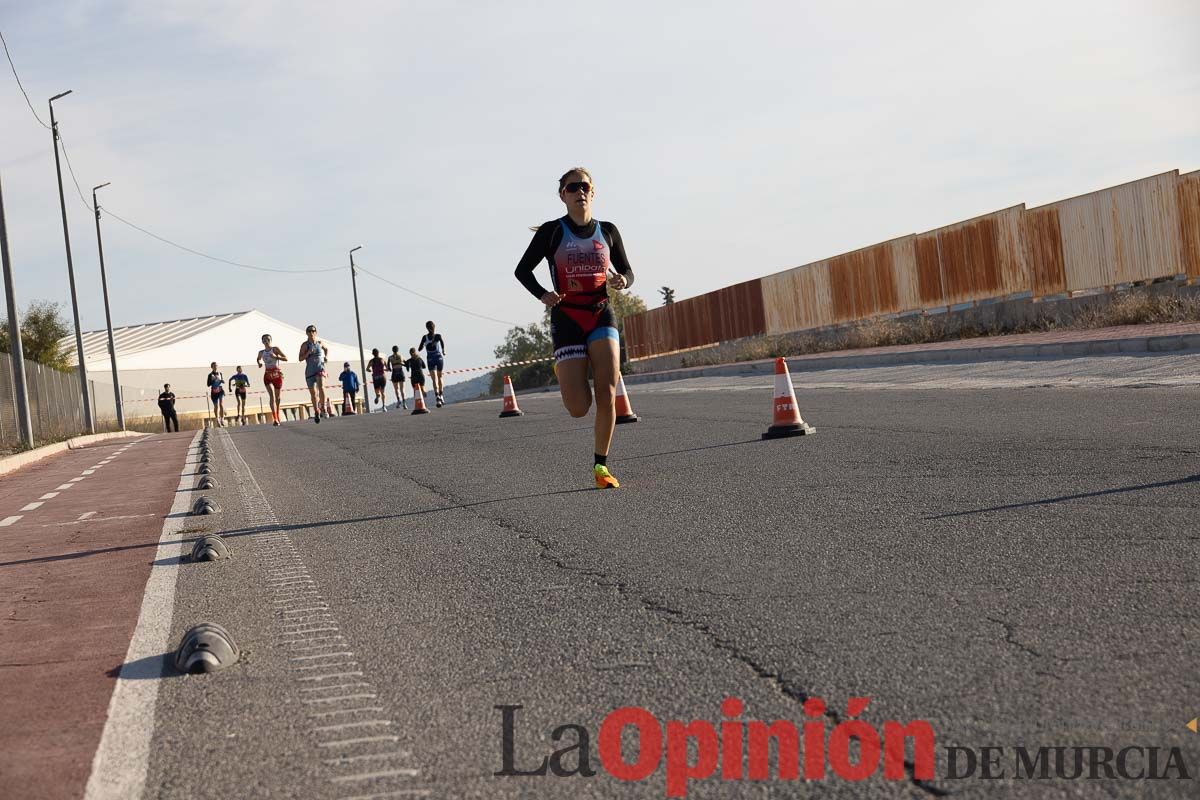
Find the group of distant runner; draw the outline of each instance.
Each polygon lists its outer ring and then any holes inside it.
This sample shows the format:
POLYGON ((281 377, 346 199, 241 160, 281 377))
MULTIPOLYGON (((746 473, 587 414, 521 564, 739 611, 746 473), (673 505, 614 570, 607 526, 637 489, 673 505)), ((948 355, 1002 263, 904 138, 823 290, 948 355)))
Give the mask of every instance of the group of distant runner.
MULTIPOLYGON (((410 348, 408 359, 402 356, 398 345, 392 347, 392 354, 384 361, 378 349, 372 349, 373 357, 367 366, 371 372, 377 405, 380 411, 387 411, 386 387, 389 371, 396 397, 395 408, 408 408, 404 387, 406 369, 414 397, 419 393, 424 394, 425 370, 429 370, 437 408, 445 405, 443 381, 445 346, 443 337, 435 331, 435 322, 427 321, 426 330, 417 347, 410 348), (427 360, 421 358, 419 351, 425 352, 427 360)), ((316 325, 308 325, 297 359, 305 364, 305 381, 309 392, 315 424, 329 417, 325 386, 328 347, 318 338, 316 325)), ((241 366, 227 381, 216 362, 212 362, 206 381, 216 426, 224 426, 226 418, 224 403, 227 384, 233 391, 237 406, 233 417, 245 424, 245 411, 250 379, 241 366)), ((286 354, 275 345, 270 334, 263 334, 262 346, 256 357, 256 364, 263 369, 263 380, 269 400, 273 425, 280 426, 281 396, 283 377, 281 363, 288 361, 286 354)), ((168 383, 158 398, 166 429, 178 429, 178 420, 174 410, 175 396, 168 383)), ((359 379, 347 360, 339 379, 350 408, 356 408, 359 379)))
MULTIPOLYGON (((517 278, 549 311, 555 372, 564 406, 572 417, 584 417, 595 401, 593 477, 598 488, 616 488, 620 485, 608 468, 607 460, 614 430, 616 385, 619 377, 619 336, 608 300, 608 289, 622 290, 631 287, 634 277, 617 226, 593 218, 594 181, 587 168, 575 167, 558 179, 558 199, 566 206, 566 215, 539 225, 514 274, 517 278), (534 278, 534 269, 543 261, 549 265, 553 289, 547 290, 534 278)), ((387 384, 390 376, 398 408, 406 408, 405 370, 415 397, 425 389, 425 369, 429 370, 438 408, 444 405, 442 378, 445 343, 431 320, 418 346, 410 349, 406 358, 396 345, 385 359, 376 348, 369 363, 376 402, 382 410, 387 410, 387 384)), ((324 365, 329 351, 316 336, 316 326, 309 326, 298 357, 306 363, 306 378, 317 424, 325 414, 324 365)), ((257 362, 263 367, 275 425, 279 425, 279 398, 283 377, 278 365, 287 358, 265 334, 257 362)), ((208 381, 219 424, 223 424, 224 379, 214 363, 208 381)), ((248 379, 240 367, 230 381, 238 401, 238 414, 243 417, 248 379)), ((355 400, 359 381, 347 361, 340 379, 345 393, 355 400)))

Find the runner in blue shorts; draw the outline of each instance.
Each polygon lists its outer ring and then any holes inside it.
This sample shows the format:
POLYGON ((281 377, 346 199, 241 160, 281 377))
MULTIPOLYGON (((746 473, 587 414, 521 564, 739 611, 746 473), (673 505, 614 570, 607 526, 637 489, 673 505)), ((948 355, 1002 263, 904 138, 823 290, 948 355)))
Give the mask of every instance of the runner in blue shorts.
POLYGON ((324 380, 326 376, 325 361, 328 356, 328 348, 317 337, 317 328, 310 324, 306 329, 307 339, 302 343, 299 354, 299 360, 306 362, 305 371, 306 384, 309 390, 313 408, 314 423, 319 424, 323 416, 327 418, 324 380))
POLYGON ((426 330, 416 350, 426 350, 426 361, 435 393, 437 408, 444 405, 442 373, 444 365, 445 346, 443 338, 440 334, 435 333, 435 325, 433 321, 426 321, 426 330))
POLYGON ((614 224, 593 219, 591 208, 595 188, 588 170, 577 166, 559 178, 559 198, 568 210, 564 217, 541 224, 514 272, 519 281, 550 309, 551 330, 557 376, 564 405, 574 418, 587 415, 594 394, 588 382, 588 366, 592 369, 596 407, 594 434, 594 475, 597 488, 616 488, 620 485, 607 468, 607 459, 615 424, 615 389, 619 373, 619 336, 608 300, 608 288, 619 290, 632 286, 634 275, 626 257, 620 233, 614 224), (533 275, 534 268, 544 260, 549 264, 554 290, 546 291, 533 275))

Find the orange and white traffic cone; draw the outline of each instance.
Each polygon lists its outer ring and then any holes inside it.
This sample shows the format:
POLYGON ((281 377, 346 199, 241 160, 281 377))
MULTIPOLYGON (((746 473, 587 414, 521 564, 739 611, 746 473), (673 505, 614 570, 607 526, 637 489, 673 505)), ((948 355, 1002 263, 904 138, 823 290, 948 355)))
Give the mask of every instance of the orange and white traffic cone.
POLYGON ((619 375, 616 390, 615 406, 616 420, 616 424, 631 423, 638 422, 639 418, 633 411, 626 392, 624 383, 623 376, 619 375))
POLYGON ((422 388, 414 385, 414 407, 411 413, 413 415, 430 413, 429 409, 426 406, 424 399, 424 393, 422 388))
POLYGON ((503 396, 503 409, 499 416, 501 418, 505 418, 522 416, 523 412, 519 409, 510 376, 505 375, 504 379, 503 396))
POLYGON ((815 433, 816 429, 804 422, 800 415, 789 372, 784 358, 778 357, 776 361, 773 407, 773 424, 762 435, 762 439, 770 439, 805 435, 815 433))
POLYGON ((344 393, 343 398, 342 415, 344 416, 356 414, 350 400, 350 396, 348 393, 344 393))

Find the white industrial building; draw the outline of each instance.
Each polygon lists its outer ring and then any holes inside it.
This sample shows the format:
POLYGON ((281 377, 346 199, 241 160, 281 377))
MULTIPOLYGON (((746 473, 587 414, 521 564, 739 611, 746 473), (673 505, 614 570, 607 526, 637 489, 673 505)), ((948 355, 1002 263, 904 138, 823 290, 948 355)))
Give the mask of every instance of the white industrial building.
MULTIPOLYGON (((283 403, 296 403, 308 398, 303 363, 297 363, 301 343, 307 338, 302 328, 280 321, 256 310, 114 328, 114 341, 127 418, 158 415, 157 395, 168 382, 177 396, 176 410, 182 413, 205 411, 208 407, 206 377, 214 360, 227 380, 240 365, 251 379, 248 410, 268 407, 262 379, 262 369, 255 365, 263 334, 268 334, 290 360, 281 366, 284 374, 283 403)), ((111 366, 105 329, 82 333, 84 356, 89 379, 97 384, 95 393, 111 392, 111 366)), ((320 337, 329 349, 326 385, 335 384, 347 360, 358 373, 359 355, 356 348, 320 337)), ((76 347, 73 335, 63 342, 73 359, 76 347)), ((98 415, 109 416, 103 411, 113 403, 96 402, 98 415)), ((232 396, 226 397, 226 411, 231 414, 234 406, 232 396)), ((329 393, 335 402, 341 398, 340 390, 329 393)))

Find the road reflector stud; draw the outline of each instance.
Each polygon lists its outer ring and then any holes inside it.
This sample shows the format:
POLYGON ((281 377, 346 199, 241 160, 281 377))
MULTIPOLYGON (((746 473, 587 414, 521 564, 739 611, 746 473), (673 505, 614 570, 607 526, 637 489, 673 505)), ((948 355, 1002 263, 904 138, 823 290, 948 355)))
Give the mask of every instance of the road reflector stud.
POLYGON ((201 463, 197 471, 201 474, 210 474, 211 470, 210 466, 206 463, 201 463))
POLYGON ((505 374, 503 389, 503 409, 499 415, 500 418, 508 418, 522 416, 523 412, 519 409, 510 376, 505 374))
POLYGON ((805 422, 801 417, 785 359, 779 356, 775 364, 775 381, 773 403, 773 424, 762 435, 762 439, 771 439, 806 435, 815 433, 816 429, 805 422))
POLYGON ((412 415, 425 414, 430 413, 425 403, 423 389, 414 385, 414 407, 411 413, 412 415))
POLYGON ((198 489, 206 490, 217 489, 217 484, 215 479, 210 476, 206 475, 200 481, 198 485, 198 489))
POLYGON ((219 624, 204 622, 191 627, 185 634, 177 650, 175 658, 175 668, 182 673, 210 673, 229 667, 236 663, 240 656, 240 650, 228 632, 219 624))
POLYGON ((195 501, 192 508, 192 515, 206 515, 221 512, 220 506, 210 498, 202 496, 195 501))
POLYGON ((215 534, 209 534, 195 540, 191 553, 191 560, 195 562, 206 561, 213 561, 231 558, 231 551, 223 538, 215 534))
POLYGON ((615 402, 616 424, 634 423, 639 421, 639 417, 633 411, 627 395, 622 375, 618 375, 618 379, 615 402))

